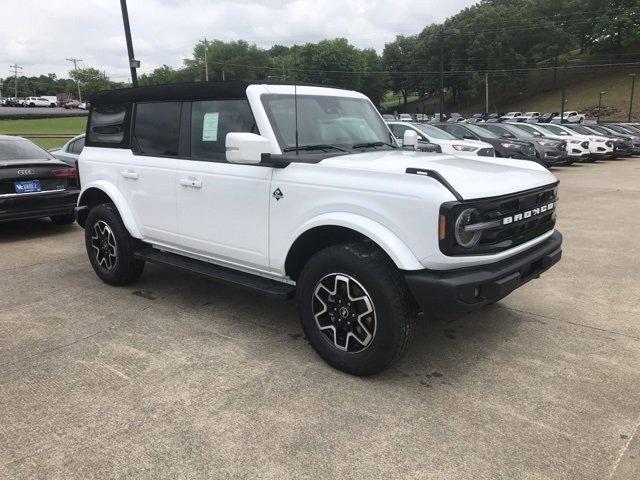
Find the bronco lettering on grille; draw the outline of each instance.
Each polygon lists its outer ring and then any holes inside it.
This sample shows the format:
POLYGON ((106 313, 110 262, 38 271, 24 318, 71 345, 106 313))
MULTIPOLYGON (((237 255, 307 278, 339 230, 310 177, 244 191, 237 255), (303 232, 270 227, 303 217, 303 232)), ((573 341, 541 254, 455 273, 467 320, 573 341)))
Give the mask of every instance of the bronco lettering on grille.
POLYGON ((553 202, 523 212, 502 218, 502 225, 506 225, 534 217, 547 212, 553 210, 555 206, 553 202))

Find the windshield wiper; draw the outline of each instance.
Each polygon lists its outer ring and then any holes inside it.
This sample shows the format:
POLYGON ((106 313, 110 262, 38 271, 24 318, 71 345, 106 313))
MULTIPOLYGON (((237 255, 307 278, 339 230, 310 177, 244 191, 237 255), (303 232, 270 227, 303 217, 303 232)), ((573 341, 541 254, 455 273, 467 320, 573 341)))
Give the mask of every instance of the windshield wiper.
POLYGON ((367 148, 384 146, 388 146, 393 148, 397 148, 395 145, 388 143, 380 141, 376 141, 378 142, 373 142, 361 143, 353 145, 352 149, 367 148))
POLYGON ((282 150, 285 152, 299 151, 303 151, 322 150, 333 149, 345 152, 349 150, 333 145, 327 144, 317 144, 315 145, 309 145, 288 147, 282 150))

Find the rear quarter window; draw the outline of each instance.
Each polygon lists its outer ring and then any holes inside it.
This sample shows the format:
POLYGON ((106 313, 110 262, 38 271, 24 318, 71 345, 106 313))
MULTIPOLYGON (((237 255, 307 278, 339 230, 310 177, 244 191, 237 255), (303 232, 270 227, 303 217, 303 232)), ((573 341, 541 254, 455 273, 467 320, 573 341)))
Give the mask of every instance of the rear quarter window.
POLYGON ((92 107, 88 122, 86 141, 86 146, 126 148, 129 146, 129 130, 131 111, 131 104, 111 104, 109 105, 96 105, 92 107))

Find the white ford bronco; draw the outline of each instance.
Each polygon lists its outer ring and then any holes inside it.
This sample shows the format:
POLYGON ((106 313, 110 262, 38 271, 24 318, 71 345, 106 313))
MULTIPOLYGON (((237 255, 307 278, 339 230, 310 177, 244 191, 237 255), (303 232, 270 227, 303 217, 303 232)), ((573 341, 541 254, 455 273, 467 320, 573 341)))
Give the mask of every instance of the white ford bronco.
POLYGON ((311 345, 330 365, 355 375, 373 375, 401 357, 411 341, 420 310, 426 315, 467 311, 498 301, 560 260, 562 235, 554 229, 558 180, 537 163, 490 157, 465 158, 417 151, 410 133, 401 149, 370 99, 357 92, 311 86, 207 82, 104 91, 92 97, 85 146, 78 161, 82 189, 75 215, 85 230, 86 249, 93 269, 103 282, 122 286, 139 279, 146 262, 161 264, 246 288, 276 298, 296 297, 303 329, 311 345))

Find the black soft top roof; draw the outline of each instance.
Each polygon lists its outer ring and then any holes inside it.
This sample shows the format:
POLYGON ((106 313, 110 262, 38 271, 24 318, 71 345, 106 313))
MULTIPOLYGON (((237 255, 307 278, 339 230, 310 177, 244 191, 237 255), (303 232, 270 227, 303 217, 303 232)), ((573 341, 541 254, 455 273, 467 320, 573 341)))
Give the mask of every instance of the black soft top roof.
POLYGON ((180 83, 108 90, 98 92, 91 96, 90 101, 92 105, 125 103, 145 101, 164 101, 169 100, 184 101, 202 99, 236 99, 246 97, 246 89, 252 83, 244 81, 213 81, 205 82, 180 83))
MULTIPOLYGON (((97 92, 90 97, 90 104, 97 105, 150 101, 165 101, 169 100, 184 101, 204 99, 218 100, 246 98, 246 88, 253 84, 292 85, 294 83, 259 81, 250 82, 239 80, 232 81, 221 81, 199 82, 179 83, 108 90, 97 92)), ((300 82, 297 86, 312 86, 328 88, 340 88, 329 85, 322 85, 300 82)))

